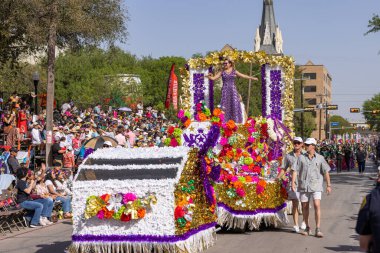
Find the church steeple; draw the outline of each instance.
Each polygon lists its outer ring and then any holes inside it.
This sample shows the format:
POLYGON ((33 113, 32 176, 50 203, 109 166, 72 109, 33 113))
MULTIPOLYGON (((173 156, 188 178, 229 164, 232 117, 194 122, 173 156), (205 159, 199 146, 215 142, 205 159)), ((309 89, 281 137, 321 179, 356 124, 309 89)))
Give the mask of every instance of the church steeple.
POLYGON ((273 4, 273 0, 263 0, 263 8, 261 24, 258 29, 256 33, 255 42, 256 43, 255 47, 255 51, 264 51, 268 54, 282 54, 283 50, 282 46, 283 42, 282 38, 282 34, 277 24, 276 24, 273 4))

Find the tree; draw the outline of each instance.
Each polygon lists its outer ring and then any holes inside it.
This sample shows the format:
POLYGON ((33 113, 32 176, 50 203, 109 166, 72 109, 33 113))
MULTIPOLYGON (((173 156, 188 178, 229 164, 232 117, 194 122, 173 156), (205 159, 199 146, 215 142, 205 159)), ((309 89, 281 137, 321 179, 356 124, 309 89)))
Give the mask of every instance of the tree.
POLYGON ((372 113, 372 111, 376 110, 380 110, 380 93, 376 94, 371 98, 372 99, 366 100, 363 104, 363 109, 365 112, 363 113, 365 118, 367 122, 370 126, 370 128, 376 131, 380 131, 380 113, 372 113))
POLYGON ((356 131, 350 127, 352 127, 348 120, 347 120, 342 117, 338 115, 334 115, 330 117, 329 121, 332 122, 338 122, 339 124, 340 125, 336 128, 343 128, 341 129, 337 129, 331 130, 332 136, 333 134, 337 134, 341 135, 347 133, 353 133, 356 131))
POLYGON ((369 30, 364 34, 367 35, 371 33, 375 33, 379 31, 380 31, 380 18, 378 14, 374 14, 371 20, 369 20, 369 22, 368 26, 369 30))
MULTIPOLYGON (((19 0, 14 2, 16 3, 17 16, 19 20, 14 25, 22 31, 21 35, 25 41, 17 42, 31 50, 34 50, 47 48, 47 126, 46 124, 47 135, 46 156, 48 164, 51 164, 50 158, 52 125, 53 119, 54 84, 55 78, 55 51, 56 47, 77 49, 85 45, 98 45, 101 43, 111 44, 117 40, 123 41, 126 37, 126 31, 125 22, 126 18, 124 9, 121 4, 121 0, 79 0, 71 1, 67 0, 63 1, 55 0, 33 0, 25 1, 19 0)), ((11 25, 9 32, 13 31, 11 25)))

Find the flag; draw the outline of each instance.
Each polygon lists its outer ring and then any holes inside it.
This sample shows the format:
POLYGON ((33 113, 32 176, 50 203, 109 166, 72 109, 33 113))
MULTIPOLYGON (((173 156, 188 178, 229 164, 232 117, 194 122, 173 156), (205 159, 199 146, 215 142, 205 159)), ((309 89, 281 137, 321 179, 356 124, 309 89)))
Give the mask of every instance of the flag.
POLYGON ((174 71, 175 67, 175 64, 172 64, 172 65, 169 77, 167 93, 165 104, 165 108, 167 109, 171 108, 170 107, 171 102, 173 105, 173 107, 176 111, 178 108, 178 79, 174 71))

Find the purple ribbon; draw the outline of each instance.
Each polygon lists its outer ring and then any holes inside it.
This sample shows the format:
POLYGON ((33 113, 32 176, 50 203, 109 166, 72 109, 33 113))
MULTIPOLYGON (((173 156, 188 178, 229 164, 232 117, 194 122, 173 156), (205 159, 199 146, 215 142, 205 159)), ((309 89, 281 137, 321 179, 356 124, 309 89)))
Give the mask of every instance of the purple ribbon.
POLYGON ((219 178, 220 174, 220 169, 216 167, 211 168, 213 170, 208 177, 207 172, 207 166, 205 158, 209 149, 214 147, 216 144, 219 138, 220 134, 220 128, 216 125, 212 125, 209 132, 208 133, 207 138, 203 146, 201 148, 200 146, 199 155, 201 171, 200 176, 203 181, 204 191, 205 189, 205 195, 207 200, 210 205, 215 204, 214 194, 214 190, 212 185, 210 181, 210 176, 213 178, 219 178), (219 175, 217 175, 218 171, 219 169, 219 175))
POLYGON ((287 205, 288 204, 284 203, 278 207, 274 208, 260 208, 260 209, 245 211, 247 210, 237 210, 233 209, 229 206, 226 204, 222 202, 218 202, 218 207, 221 207, 225 209, 230 213, 236 215, 254 215, 268 213, 276 213, 286 207, 287 205))
POLYGON ((283 155, 281 151, 283 144, 280 139, 278 135, 279 132, 280 134, 280 127, 284 130, 285 134, 290 138, 288 139, 292 139, 290 134, 290 130, 277 118, 273 115, 272 115, 267 118, 271 118, 274 122, 274 132, 276 133, 277 139, 274 143, 273 141, 271 145, 272 159, 275 160, 276 160, 283 155))
POLYGON ((180 235, 169 235, 165 236, 149 235, 72 235, 72 241, 75 242, 121 242, 142 243, 146 242, 151 243, 173 243, 186 240, 192 236, 200 232, 216 226, 215 222, 211 223, 202 225, 197 228, 190 230, 184 234, 180 235))

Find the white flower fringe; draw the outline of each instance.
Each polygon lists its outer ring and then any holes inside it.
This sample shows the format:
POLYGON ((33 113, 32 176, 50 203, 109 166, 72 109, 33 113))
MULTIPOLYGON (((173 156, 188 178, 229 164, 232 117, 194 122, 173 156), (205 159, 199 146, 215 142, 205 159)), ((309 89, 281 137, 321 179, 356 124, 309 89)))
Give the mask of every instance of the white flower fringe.
MULTIPOLYGON (((286 211, 285 209, 286 214, 291 215, 292 215, 292 211, 293 205, 291 200, 288 200, 287 202, 286 211)), ((298 211, 299 214, 302 214, 302 206, 301 202, 299 202, 298 211)))
POLYGON ((194 235, 190 236, 187 240, 181 241, 174 243, 159 243, 151 242, 147 243, 143 242, 102 242, 104 243, 96 242, 73 242, 70 246, 68 250, 69 253, 84 253, 88 252, 105 253, 127 253, 131 252, 138 253, 165 253, 169 252, 172 253, 196 253, 201 252, 214 245, 216 240, 216 235, 215 228, 213 227, 206 230, 201 231, 194 235))
POLYGON ((218 217, 217 221, 220 226, 227 227, 227 229, 245 229, 247 224, 249 230, 259 230, 261 224, 263 223, 267 226, 281 227, 288 223, 287 215, 286 217, 284 208, 276 213, 267 213, 252 215, 238 215, 230 213, 230 212, 222 207, 218 207, 218 217))

